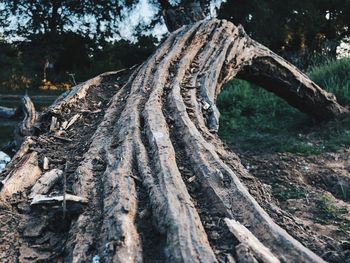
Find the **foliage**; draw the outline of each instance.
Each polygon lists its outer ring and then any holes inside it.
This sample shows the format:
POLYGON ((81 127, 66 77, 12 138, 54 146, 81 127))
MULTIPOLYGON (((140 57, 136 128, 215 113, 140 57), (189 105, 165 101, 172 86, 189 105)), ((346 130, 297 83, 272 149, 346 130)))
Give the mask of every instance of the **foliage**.
POLYGON ((332 60, 321 66, 317 66, 310 71, 309 76, 318 84, 334 94, 335 94, 341 104, 350 105, 350 59, 345 57, 344 59, 332 60))
POLYGON ((344 218, 344 215, 348 214, 349 211, 345 208, 339 208, 336 204, 332 202, 331 198, 325 195, 320 195, 318 201, 317 199, 316 207, 318 210, 318 216, 319 216, 318 220, 322 223, 327 223, 327 221, 330 221, 338 223, 340 227, 340 230, 346 231, 350 231, 350 222, 348 219, 344 218))
MULTIPOLYGON (((320 195, 318 199, 316 205, 317 210, 318 208, 319 219, 328 222, 326 221, 333 220, 338 220, 342 221, 342 215, 347 214, 348 212, 346 208, 339 208, 332 202, 331 198, 325 195, 320 195)), ((346 220, 349 225, 350 221, 346 220)))
POLYGON ((308 195, 306 190, 302 187, 291 183, 287 184, 280 184, 282 183, 274 185, 273 190, 273 194, 277 199, 281 201, 285 201, 289 199, 300 199, 308 197, 306 196, 308 195))
POLYGON ((335 57, 336 53, 336 49, 342 39, 350 35, 350 16, 348 16, 350 9, 350 1, 346 0, 337 0, 333 1, 323 0, 311 0, 305 1, 291 0, 287 1, 271 0, 253 0, 249 1, 237 0, 228 0, 220 10, 219 17, 228 19, 232 21, 236 24, 242 24, 247 32, 260 42, 266 45, 275 51, 288 57, 292 54, 297 53, 301 56, 316 53, 335 57))
MULTIPOLYGON (((49 81, 54 82, 69 82, 72 78, 66 73, 75 74, 77 82, 82 81, 104 71, 117 69, 139 63, 147 57, 154 49, 158 42, 155 38, 144 36, 150 33, 155 24, 162 24, 161 7, 177 4, 185 5, 187 1, 169 1, 147 0, 124 1, 110 0, 97 1, 89 0, 72 1, 62 0, 5 1, 0 0, 0 34, 9 42, 0 41, 0 86, 13 88, 38 87, 43 77, 43 66, 47 59, 54 65, 54 69, 49 72, 49 81), (148 20, 129 18, 135 13, 140 12, 139 8, 146 3, 154 10, 153 17, 148 20), (117 38, 122 26, 130 28, 138 41, 135 43, 117 38), (125 21, 129 21, 129 25, 124 25, 125 21)), ((333 44, 337 45, 342 37, 348 34, 349 27, 345 26, 349 19, 345 14, 349 7, 349 1, 341 0, 333 1, 313 0, 306 2, 302 2, 294 0, 286 2, 273 0, 254 1, 228 0, 220 10, 220 17, 227 18, 237 24, 241 23, 252 36, 274 50, 281 53, 299 67, 306 68, 313 64, 318 64, 325 61, 325 55, 334 50, 333 44), (267 24, 271 30, 264 30, 267 24)), ((223 1, 204 0, 199 2, 207 7, 223 1)))
MULTIPOLYGON (((218 98, 217 103, 221 113, 220 126, 219 135, 226 141, 235 145, 239 145, 239 149, 246 150, 252 149, 277 152, 292 152, 306 155, 315 154, 319 154, 325 151, 333 151, 342 146, 346 146, 350 145, 350 120, 345 120, 326 125, 322 129, 318 128, 320 124, 315 125, 313 121, 306 116, 290 106, 285 102, 273 94, 242 80, 234 80, 227 85, 218 98)), ((349 93, 350 77, 346 73, 350 65, 350 59, 329 61, 326 65, 316 67, 310 71, 310 76, 320 85, 324 87, 329 91, 336 94, 340 102, 346 105, 350 105, 349 93)))
POLYGON ((11 90, 29 88, 33 89, 37 88, 41 85, 44 78, 44 64, 47 59, 54 67, 47 72, 47 79, 53 83, 53 86, 62 86, 63 83, 69 83, 74 84, 71 73, 73 74, 76 82, 80 82, 106 71, 110 71, 132 66, 141 63, 152 53, 156 46, 154 38, 151 37, 141 36, 138 42, 134 43, 124 40, 113 43, 104 42, 97 46, 94 42, 75 33, 55 34, 37 35, 32 40, 23 42, 13 43, 0 42, 0 86, 11 90))
POLYGON ((79 27, 75 29, 78 33, 87 34, 92 33, 98 35, 109 32, 101 30, 101 25, 105 28, 109 28, 121 11, 120 1, 107 0, 99 1, 88 0, 80 1, 56 0, 47 1, 37 0, 29 1, 15 0, 13 1, 0 1, 2 8, 0 8, 0 16, 8 19, 0 19, 0 25, 4 31, 4 35, 27 37, 40 34, 57 33, 63 33, 71 30, 78 23, 79 27))
MULTIPOLYGON (((299 56, 306 57, 318 54, 335 56, 337 47, 341 41, 350 35, 350 18, 347 14, 350 10, 350 0, 337 0, 333 1, 321 0, 300 1, 296 0, 283 1, 273 0, 253 0, 249 1, 237 0, 226 0, 219 10, 219 17, 230 20, 237 24, 242 24, 248 33, 258 41, 263 43, 273 50, 293 60, 296 52, 299 56), (265 30, 267 24, 270 30, 265 30)), ((26 38, 41 34, 74 32, 82 36, 86 36, 99 41, 119 35, 121 27, 125 22, 129 21, 128 27, 137 34, 143 34, 157 24, 162 24, 161 10, 175 4, 185 5, 191 1, 177 0, 132 0, 128 1, 110 0, 95 1, 91 0, 70 1, 66 0, 43 0, 24 1, 20 0, 8 1, 0 0, 0 25, 5 36, 17 36, 26 38), (152 9, 152 18, 144 20, 138 18, 130 19, 141 8, 145 8, 146 5, 152 9)), ((218 6, 225 1, 215 0, 202 0, 198 2, 208 10, 218 6)))
POLYGON ((64 0, 33 0, 29 1, 17 0, 10 1, 0 0, 0 24, 1 32, 7 40, 16 39, 27 40, 37 35, 58 34, 63 34, 73 32, 81 36, 88 37, 98 42, 108 39, 112 41, 124 36, 120 34, 123 30, 133 31, 132 36, 148 35, 147 30, 157 24, 163 23, 161 16, 161 9, 158 0, 102 0, 98 1, 92 0, 80 0, 76 1, 64 0))
MULTIPOLYGON (((117 40, 122 20, 127 18, 129 14, 138 10, 137 5, 144 1, 120 1, 114 0, 92 1, 88 0, 78 1, 55 0, 49 1, 36 0, 32 1, 17 0, 13 1, 0 1, 0 33, 5 40, 0 40, 0 87, 11 89, 36 88, 42 86, 42 80, 46 78, 52 83, 51 87, 56 87, 63 83, 83 81, 105 71, 114 70, 140 63, 147 58, 154 49, 157 42, 155 38, 147 36, 147 25, 141 21, 139 25, 128 25, 137 37, 137 42, 133 43, 128 40, 117 40), (44 67, 45 63, 50 63, 50 69, 46 70, 44 75, 44 67)), ((157 5, 157 1, 150 1, 152 5, 157 5)), ((155 25, 151 19, 148 24, 155 25)), ((159 21, 160 16, 153 18, 159 21)))

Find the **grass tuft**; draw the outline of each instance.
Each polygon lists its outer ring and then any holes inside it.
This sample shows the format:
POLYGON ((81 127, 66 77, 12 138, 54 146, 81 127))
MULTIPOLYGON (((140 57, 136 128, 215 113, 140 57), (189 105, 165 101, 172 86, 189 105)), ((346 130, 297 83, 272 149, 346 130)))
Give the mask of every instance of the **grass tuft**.
POLYGON ((337 98, 340 103, 344 105, 350 105, 350 58, 343 58, 345 59, 333 60, 329 61, 324 65, 315 67, 311 69, 308 75, 315 82, 326 90, 333 93, 337 98))
POLYGON ((334 203, 332 201, 329 197, 324 195, 320 195, 319 198, 316 203, 317 213, 318 216, 317 221, 322 224, 332 223, 336 223, 339 227, 339 230, 342 231, 346 232, 350 230, 350 220, 348 220, 345 216, 349 212, 346 208, 342 207, 340 208, 334 203))

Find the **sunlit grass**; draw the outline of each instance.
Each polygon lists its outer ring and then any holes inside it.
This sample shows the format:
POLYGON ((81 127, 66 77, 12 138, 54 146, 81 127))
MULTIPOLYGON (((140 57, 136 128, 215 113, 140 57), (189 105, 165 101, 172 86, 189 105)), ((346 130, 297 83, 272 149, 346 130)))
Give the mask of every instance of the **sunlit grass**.
MULTIPOLYGON (((315 154, 319 154, 325 151, 335 151, 340 147, 350 145, 350 121, 344 121, 335 128, 328 130, 327 127, 321 129, 319 134, 315 133, 319 124, 315 123, 312 119, 290 106, 284 101, 273 94, 259 87, 242 80, 232 80, 225 88, 218 98, 217 103, 221 113, 219 134, 224 140, 237 146, 243 150, 251 149, 278 152, 292 152, 306 155, 315 154), (309 132, 313 130, 313 138, 310 140, 309 132)), ((329 62, 325 65, 316 67, 309 72, 309 76, 318 84, 326 90, 335 94, 342 105, 350 105, 350 96, 349 92, 350 86, 350 59, 344 59, 329 62)))

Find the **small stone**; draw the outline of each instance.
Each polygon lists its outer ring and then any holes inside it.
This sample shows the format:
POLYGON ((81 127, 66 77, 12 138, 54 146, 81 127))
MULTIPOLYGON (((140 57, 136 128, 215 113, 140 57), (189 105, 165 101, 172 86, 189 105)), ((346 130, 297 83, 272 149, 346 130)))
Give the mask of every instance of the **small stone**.
POLYGON ((92 260, 92 263, 100 263, 100 256, 99 255, 95 255, 92 260))
POLYGON ((17 208, 20 213, 29 213, 31 209, 29 204, 28 204, 24 202, 20 202, 19 204, 18 202, 17 208))
POLYGON ((236 246, 236 250, 237 258, 238 262, 253 263, 258 263, 258 262, 251 252, 249 248, 245 245, 241 243, 242 244, 240 244, 236 246))
POLYGON ((350 250, 350 241, 344 240, 342 241, 341 242, 341 247, 345 250, 350 250))
POLYGON ((41 218, 34 219, 30 221, 29 222, 25 227, 23 234, 24 237, 29 237, 33 238, 34 237, 40 237, 43 231, 46 226, 46 217, 39 217, 41 218))
POLYGON ((51 262, 47 259, 51 256, 51 253, 42 251, 39 253, 34 249, 23 245, 19 250, 20 254, 19 258, 19 262, 51 262))
POLYGON ((20 259, 19 257, 20 262, 22 262, 26 260, 34 260, 38 258, 38 256, 36 252, 32 249, 28 247, 24 246, 22 246, 19 251, 20 251, 20 259))
POLYGON ((60 235, 54 234, 50 236, 49 243, 51 247, 58 246, 56 245, 60 243, 61 241, 62 243, 62 237, 60 235))
POLYGON ((210 233, 210 237, 214 240, 218 240, 220 238, 220 234, 216 231, 213 231, 210 233))

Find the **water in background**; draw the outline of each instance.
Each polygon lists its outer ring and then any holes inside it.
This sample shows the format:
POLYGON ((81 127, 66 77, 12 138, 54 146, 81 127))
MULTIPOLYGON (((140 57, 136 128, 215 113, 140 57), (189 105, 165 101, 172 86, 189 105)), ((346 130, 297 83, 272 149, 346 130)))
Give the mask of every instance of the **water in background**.
MULTIPOLYGON (((34 104, 37 111, 41 111, 52 103, 62 92, 52 91, 34 91, 36 92, 29 91, 28 94, 32 100, 34 104)), ((0 118, 0 150, 12 137, 13 133, 16 126, 20 120, 12 120, 4 119, 0 118)), ((21 103, 21 99, 24 94, 13 93, 9 92, 8 93, 2 92, 0 94, 0 106, 12 108, 17 108, 21 103)))

